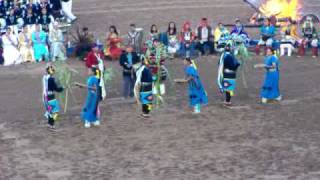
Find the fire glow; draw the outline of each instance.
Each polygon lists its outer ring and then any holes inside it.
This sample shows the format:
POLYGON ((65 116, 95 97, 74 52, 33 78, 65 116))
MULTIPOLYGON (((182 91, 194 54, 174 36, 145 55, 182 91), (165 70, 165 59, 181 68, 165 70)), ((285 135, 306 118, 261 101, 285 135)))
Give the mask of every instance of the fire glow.
POLYGON ((263 3, 259 9, 263 14, 269 17, 272 16, 276 16, 278 19, 283 18, 290 18, 294 20, 298 20, 300 17, 299 13, 300 7, 299 0, 267 0, 264 4, 263 3))

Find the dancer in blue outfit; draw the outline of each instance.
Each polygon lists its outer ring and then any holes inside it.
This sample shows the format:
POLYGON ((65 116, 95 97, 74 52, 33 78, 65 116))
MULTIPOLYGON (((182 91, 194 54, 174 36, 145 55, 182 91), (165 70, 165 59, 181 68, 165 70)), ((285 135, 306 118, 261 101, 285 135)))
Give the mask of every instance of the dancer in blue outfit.
POLYGON ((240 65, 240 64, 237 60, 233 54, 230 43, 225 48, 224 52, 221 56, 219 63, 218 74, 217 83, 221 93, 225 93, 225 100, 224 105, 228 106, 232 105, 231 100, 232 96, 234 96, 234 92, 236 88, 236 74, 237 70, 240 65))
POLYGON ((84 122, 84 126, 85 128, 89 128, 92 126, 90 125, 99 126, 100 124, 100 115, 99 104, 102 99, 100 81, 100 73, 101 73, 99 69, 95 67, 93 67, 90 75, 87 81, 87 85, 77 84, 76 85, 80 87, 86 87, 88 91, 86 101, 81 114, 81 117, 84 122))
POLYGON ((182 80, 176 80, 176 82, 188 83, 188 85, 189 105, 193 108, 193 113, 198 115, 201 111, 201 105, 205 105, 208 104, 208 99, 207 94, 204 88, 200 79, 199 72, 198 74, 197 68, 193 61, 189 58, 186 58, 184 62, 185 66, 186 64, 185 73, 186 77, 182 80))
POLYGON ((271 100, 275 100, 279 101, 283 98, 280 94, 279 85, 279 80, 280 76, 279 71, 279 60, 277 56, 276 56, 271 48, 267 48, 267 56, 265 57, 264 64, 259 64, 255 65, 255 68, 263 68, 266 70, 265 79, 262 87, 261 90, 260 96, 261 96, 262 103, 267 103, 271 100))

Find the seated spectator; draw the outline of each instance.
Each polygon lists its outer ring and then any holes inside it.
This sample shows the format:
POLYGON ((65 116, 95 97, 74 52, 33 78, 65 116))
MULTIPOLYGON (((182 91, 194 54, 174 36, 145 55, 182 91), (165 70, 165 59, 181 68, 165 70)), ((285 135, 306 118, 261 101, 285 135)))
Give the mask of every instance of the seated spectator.
POLYGON ((312 50, 312 55, 315 59, 318 55, 318 36, 317 32, 316 27, 315 27, 311 17, 307 17, 307 18, 303 25, 302 26, 302 33, 303 37, 301 41, 300 39, 299 46, 298 57, 304 56, 305 54, 305 49, 309 46, 311 46, 312 50))
POLYGON ((7 28, 6 33, 3 35, 2 36, 3 49, 4 65, 5 66, 13 65, 22 63, 22 57, 18 49, 18 42, 17 37, 12 31, 10 28, 7 28))
POLYGON ((207 51, 209 54, 213 54, 214 52, 213 34, 213 32, 212 28, 208 23, 207 18, 202 18, 200 25, 196 30, 196 34, 197 40, 198 41, 197 46, 201 53, 201 55, 205 55, 207 51))
POLYGON ((66 51, 65 47, 63 43, 64 42, 64 38, 61 30, 59 29, 58 22, 54 22, 53 26, 54 27, 50 29, 49 37, 50 47, 51 59, 52 61, 61 60, 66 60, 66 51))
POLYGON ((230 34, 231 34, 231 35, 234 39, 238 39, 242 41, 244 44, 248 44, 250 40, 249 37, 248 33, 246 32, 244 27, 240 20, 240 19, 237 18, 235 22, 235 24, 230 34))
POLYGON ((215 46, 216 46, 218 51, 222 51, 224 49, 228 42, 229 41, 231 40, 230 32, 228 30, 222 23, 219 23, 214 32, 214 38, 215 46))
POLYGON ((49 59, 49 53, 47 43, 48 37, 47 33, 44 32, 41 28, 40 24, 36 24, 35 29, 35 30, 32 34, 32 38, 34 54, 34 57, 37 63, 38 62, 43 61, 43 60, 48 61, 49 59))
POLYGON ((6 26, 9 27, 13 30, 13 33, 18 34, 18 30, 17 23, 18 25, 17 16, 16 17, 15 12, 13 8, 11 9, 9 9, 9 13, 7 17, 6 18, 6 26))
POLYGON ((281 32, 281 36, 282 36, 280 44, 280 55, 283 56, 285 55, 285 52, 287 52, 288 56, 291 56, 294 49, 296 43, 299 38, 297 33, 296 22, 289 19, 286 26, 284 26, 281 32))
POLYGON ((188 21, 184 23, 182 30, 180 34, 180 56, 183 57, 191 57, 195 56, 195 33, 192 31, 190 21, 189 23, 188 21))
POLYGON ((43 8, 41 11, 41 16, 38 17, 38 23, 42 25, 42 27, 45 32, 49 32, 50 26, 51 26, 51 22, 53 22, 53 17, 50 15, 48 13, 46 8, 43 8))
POLYGON ((29 26, 27 27, 31 30, 35 30, 34 29, 33 25, 37 23, 37 18, 34 14, 32 8, 28 8, 30 9, 27 9, 27 14, 24 18, 24 25, 29 26))
POLYGON ((18 42, 19 40, 19 50, 22 56, 23 62, 34 62, 34 54, 32 45, 31 34, 29 31, 29 30, 28 26, 24 26, 22 30, 23 31, 19 33, 18 42))
POLYGON ((90 53, 92 45, 94 42, 94 37, 92 33, 91 33, 87 27, 83 27, 81 33, 79 29, 77 31, 76 48, 75 46, 76 56, 81 60, 85 60, 86 62, 86 59, 85 59, 89 51, 90 53))
POLYGON ((260 28, 260 32, 261 38, 256 47, 256 54, 259 55, 260 55, 260 47, 263 46, 265 47, 264 54, 266 53, 266 49, 268 48, 272 48, 273 42, 274 41, 273 39, 276 34, 276 29, 274 25, 272 25, 270 19, 266 19, 263 26, 260 28))
POLYGON ((168 29, 166 34, 167 36, 167 42, 168 40, 167 48, 168 54, 170 58, 174 58, 175 55, 178 51, 180 47, 178 39, 178 35, 176 25, 174 22, 170 22, 168 25, 168 29))
POLYGON ((113 60, 118 60, 122 52, 121 45, 122 40, 119 36, 117 29, 115 26, 110 26, 109 31, 107 35, 106 42, 105 55, 106 57, 110 57, 113 60))

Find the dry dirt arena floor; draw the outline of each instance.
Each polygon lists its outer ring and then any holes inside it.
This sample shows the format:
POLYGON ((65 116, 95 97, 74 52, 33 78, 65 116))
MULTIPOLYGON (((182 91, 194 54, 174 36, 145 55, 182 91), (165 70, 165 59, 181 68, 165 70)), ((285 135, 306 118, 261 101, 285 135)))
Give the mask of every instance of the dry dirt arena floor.
MULTIPOLYGON (((150 120, 139 119, 139 108, 134 103, 124 103, 117 98, 121 96, 121 71, 117 62, 107 62, 107 66, 115 70, 116 76, 108 86, 108 98, 103 104, 103 123, 99 128, 84 129, 79 116, 86 92, 78 89, 73 89, 74 98, 70 98, 70 107, 67 114, 63 114, 56 133, 49 132, 45 126, 41 96, 41 78, 46 64, 31 64, 0 68, 0 180, 178 180, 320 180, 320 168, 320 59, 304 58, 281 58, 281 91, 284 98, 283 102, 267 105, 258 104, 259 90, 263 80, 264 72, 252 68, 253 64, 262 62, 262 57, 254 57, 248 65, 247 77, 249 88, 245 89, 240 81, 234 101, 236 108, 227 110, 221 106, 221 100, 215 84, 218 57, 198 58, 200 73, 210 98, 210 104, 204 108, 201 115, 192 115, 188 113, 186 87, 169 82, 165 105, 154 111, 150 120)), ((148 0, 76 0, 74 4, 74 11, 79 17, 78 24, 89 26, 98 35, 102 36, 107 26, 115 24, 124 32, 131 21, 146 28, 155 21, 163 28, 169 20, 174 20, 179 23, 190 18, 195 24, 203 16, 219 21, 230 22, 237 16, 245 19, 252 13, 251 9, 239 0, 148 0)), ((182 60, 176 59, 167 63, 172 78, 181 78, 183 74, 182 60)), ((74 76, 74 80, 85 82, 85 68, 81 62, 69 59, 68 64, 80 72, 74 76)))

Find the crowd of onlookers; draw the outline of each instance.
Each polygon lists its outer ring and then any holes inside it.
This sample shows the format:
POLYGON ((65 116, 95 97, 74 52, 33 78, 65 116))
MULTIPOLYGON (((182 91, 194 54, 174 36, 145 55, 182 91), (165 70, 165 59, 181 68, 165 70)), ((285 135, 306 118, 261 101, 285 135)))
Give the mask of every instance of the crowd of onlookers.
POLYGON ((0 64, 8 65, 17 64, 24 62, 40 61, 45 60, 65 59, 65 55, 66 51, 64 43, 63 35, 60 28, 63 25, 74 22, 77 18, 72 12, 72 0, 0 0, 0 18, 1 40, 1 53, 0 64))
POLYGON ((286 55, 291 56, 295 51, 298 57, 306 55, 306 49, 311 49, 313 58, 318 56, 319 42, 319 37, 318 28, 319 24, 315 23, 311 17, 307 17, 305 21, 300 25, 295 21, 290 19, 280 24, 274 24, 271 20, 267 18, 260 25, 259 32, 260 38, 255 39, 250 37, 244 26, 240 20, 236 19, 234 26, 229 30, 223 23, 218 23, 217 27, 213 28, 205 17, 203 18, 197 27, 193 29, 190 22, 185 22, 179 30, 175 22, 170 22, 166 31, 164 32, 159 31, 157 25, 153 24, 149 30, 144 30, 141 28, 137 28, 135 24, 131 24, 128 33, 124 35, 120 35, 115 26, 111 26, 106 36, 104 55, 113 59, 118 59, 125 48, 129 45, 133 47, 134 51, 140 54, 144 54, 147 48, 151 46, 153 41, 159 41, 164 46, 169 57, 173 57, 177 56, 184 57, 193 57, 199 54, 205 55, 223 51, 224 46, 231 43, 233 47, 243 44, 249 49, 253 51, 258 55, 263 48, 264 51, 270 47, 279 51, 280 56, 286 55))

